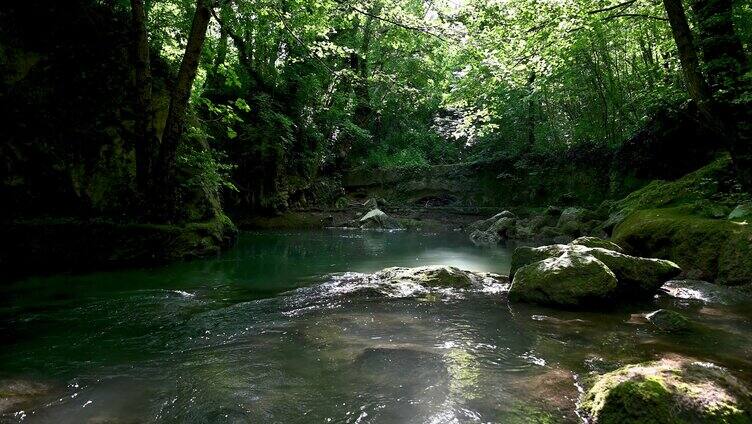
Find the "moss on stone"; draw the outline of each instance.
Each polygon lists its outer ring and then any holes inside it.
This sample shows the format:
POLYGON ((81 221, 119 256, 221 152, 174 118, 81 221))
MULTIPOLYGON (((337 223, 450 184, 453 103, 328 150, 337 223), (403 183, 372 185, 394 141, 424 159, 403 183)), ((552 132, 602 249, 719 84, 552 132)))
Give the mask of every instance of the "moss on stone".
POLYGON ((509 295, 510 301, 519 301, 550 305, 570 307, 581 307, 601 303, 612 298, 617 289, 617 279, 604 263, 592 256, 572 251, 564 253, 560 256, 546 259, 522 267, 515 273, 509 295))
POLYGON ((599 376, 581 400, 579 407, 592 421, 600 424, 653 423, 752 423, 750 391, 724 369, 711 364, 698 362, 687 358, 675 357, 647 363, 626 366, 615 371, 599 376))
POLYGON ((622 248, 613 242, 596 237, 586 236, 577 238, 570 244, 577 245, 581 245, 586 247, 595 248, 601 248, 621 253, 624 253, 622 248))
POLYGON ((615 228, 613 239, 632 253, 669 259, 679 264, 689 277, 714 281, 727 285, 739 285, 752 282, 752 228, 747 224, 733 222, 723 219, 709 219, 696 216, 682 206, 673 208, 642 210, 631 213, 624 222, 615 228))

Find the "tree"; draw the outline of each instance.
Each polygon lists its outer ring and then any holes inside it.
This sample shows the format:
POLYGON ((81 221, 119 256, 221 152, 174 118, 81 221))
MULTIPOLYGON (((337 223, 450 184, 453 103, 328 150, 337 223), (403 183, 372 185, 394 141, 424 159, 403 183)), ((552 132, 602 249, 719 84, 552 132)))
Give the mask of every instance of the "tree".
POLYGON ((683 72, 690 96, 695 101, 711 129, 721 136, 732 157, 738 178, 748 191, 752 189, 752 126, 750 122, 749 101, 742 100, 747 89, 744 84, 744 75, 749 71, 748 62, 741 43, 735 32, 732 20, 733 12, 732 0, 693 0, 692 7, 696 17, 699 35, 699 50, 693 39, 693 34, 689 26, 683 4, 681 0, 663 0, 664 6, 671 26, 674 39, 678 50, 683 72), (705 74, 703 73, 698 55, 698 50, 702 52, 705 74))
POLYGON ((136 87, 137 105, 139 109, 137 127, 137 168, 139 187, 146 190, 151 203, 161 206, 157 209, 161 218, 168 220, 174 219, 177 210, 176 153, 185 128, 186 113, 193 83, 196 76, 211 14, 209 0, 197 0, 186 47, 174 85, 170 95, 170 104, 164 131, 159 142, 157 159, 153 161, 153 152, 156 148, 157 137, 154 131, 151 92, 151 74, 149 56, 148 36, 143 0, 131 0, 131 6, 135 37, 136 87))
POLYGON ((154 153, 158 145, 158 141, 154 126, 154 121, 152 101, 152 80, 150 62, 150 50, 146 25, 146 17, 143 0, 131 0, 131 9, 132 23, 134 35, 133 50, 136 90, 136 121, 135 130, 136 140, 135 144, 136 160, 136 174, 138 190, 142 193, 146 193, 149 188, 154 157, 154 153))
POLYGON ((198 68, 209 22, 211 17, 210 7, 207 0, 197 0, 187 44, 170 98, 170 104, 166 124, 160 145, 155 184, 157 182, 162 185, 162 189, 156 191, 163 195, 161 202, 165 207, 164 211, 168 219, 174 217, 177 207, 176 156, 178 145, 183 135, 187 110, 191 92, 198 68))

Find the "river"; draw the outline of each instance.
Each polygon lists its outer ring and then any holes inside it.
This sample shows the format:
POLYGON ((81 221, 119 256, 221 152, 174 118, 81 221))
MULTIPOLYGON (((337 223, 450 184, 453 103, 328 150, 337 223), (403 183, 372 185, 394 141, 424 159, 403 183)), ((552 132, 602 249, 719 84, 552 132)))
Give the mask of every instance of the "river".
POLYGON ((367 284, 366 274, 391 266, 450 265, 476 271, 502 273, 509 271, 511 253, 508 249, 475 247, 460 233, 325 231, 243 232, 236 247, 217 257, 154 268, 28 278, 0 285, 0 398, 6 392, 5 404, 0 400, 0 422, 86 423, 184 422, 351 423, 580 422, 575 405, 586 378, 619 366, 671 354, 687 355, 724 366, 748 383, 752 377, 752 300, 733 291, 699 282, 670 283, 664 293, 649 301, 596 312, 573 312, 505 302, 506 285, 489 283, 481 288, 389 291, 367 284), (702 325, 702 336, 661 334, 637 315, 662 307, 680 311, 702 325))

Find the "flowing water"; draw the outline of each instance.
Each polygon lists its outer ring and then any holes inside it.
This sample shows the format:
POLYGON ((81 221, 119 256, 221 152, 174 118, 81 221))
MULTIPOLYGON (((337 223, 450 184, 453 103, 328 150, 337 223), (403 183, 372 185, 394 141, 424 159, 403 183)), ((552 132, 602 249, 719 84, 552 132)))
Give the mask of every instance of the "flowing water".
POLYGON ((372 282, 366 274, 389 266, 452 265, 475 271, 505 273, 509 270, 510 250, 473 247, 462 234, 390 232, 324 231, 244 233, 237 247, 216 258, 175 264, 159 268, 37 278, 0 285, 0 422, 91 423, 189 422, 348 423, 580 422, 575 405, 584 383, 590 376, 625 364, 677 353, 721 364, 748 383, 752 378, 752 301, 736 293, 703 283, 671 283, 667 292, 648 302, 597 312, 570 312, 505 302, 506 285, 489 283, 471 290, 418 290, 407 287, 395 290, 372 282), (661 307, 676 309, 703 325, 699 331, 685 335, 666 335, 655 330, 637 315, 661 307))

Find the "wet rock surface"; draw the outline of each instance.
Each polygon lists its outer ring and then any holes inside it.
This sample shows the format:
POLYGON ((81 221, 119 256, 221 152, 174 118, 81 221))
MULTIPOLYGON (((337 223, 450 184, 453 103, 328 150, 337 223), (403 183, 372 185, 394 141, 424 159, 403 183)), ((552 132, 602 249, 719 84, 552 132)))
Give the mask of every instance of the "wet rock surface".
MULTIPOLYGON (((682 271, 677 265, 669 261, 657 259, 636 257, 599 247, 589 247, 574 243, 566 245, 552 245, 535 248, 527 247, 517 248, 513 254, 510 274, 513 279, 510 299, 521 301, 529 301, 562 306, 582 306, 587 303, 610 302, 620 299, 644 298, 653 295, 667 281, 677 276, 682 271), (564 290, 570 286, 572 291, 570 295, 580 294, 582 299, 575 301, 574 297, 540 296, 544 293, 564 290), (608 272, 597 277, 593 267, 594 263, 603 265, 608 272), (592 284, 592 291, 588 292, 582 289, 584 284, 592 284), (577 268, 583 276, 588 275, 585 279, 577 279, 577 268), (610 284, 612 274, 616 283, 610 284)), ((608 241, 592 238, 577 240, 593 245, 608 245, 608 241)))
POLYGON ((596 423, 752 423, 752 404, 749 390, 725 369, 712 364, 682 357, 672 356, 657 361, 627 366, 598 377, 583 398, 580 407, 587 416, 596 423))

